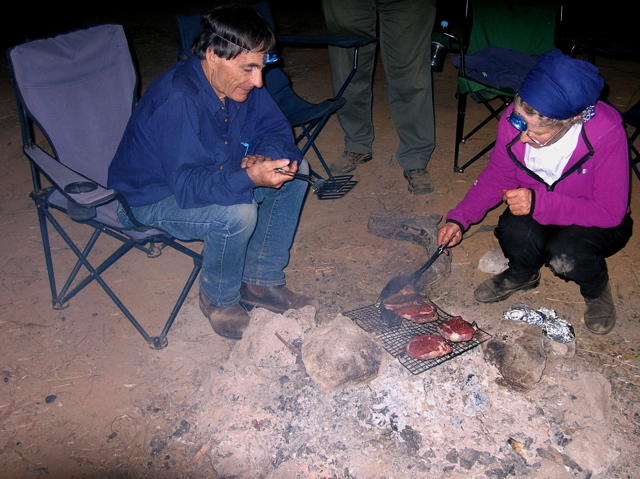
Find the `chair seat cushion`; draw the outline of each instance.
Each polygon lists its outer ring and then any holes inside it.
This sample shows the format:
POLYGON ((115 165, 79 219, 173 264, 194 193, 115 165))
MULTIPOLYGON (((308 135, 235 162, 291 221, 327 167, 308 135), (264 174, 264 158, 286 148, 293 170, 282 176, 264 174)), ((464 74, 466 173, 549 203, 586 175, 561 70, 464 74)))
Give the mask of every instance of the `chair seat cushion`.
MULTIPOLYGON (((510 90, 517 92, 526 74, 536 63, 540 55, 531 55, 504 48, 489 46, 465 57, 465 68, 467 77, 494 88, 504 90, 510 90)), ((452 56, 452 61, 456 68, 460 68, 460 56, 452 56)))

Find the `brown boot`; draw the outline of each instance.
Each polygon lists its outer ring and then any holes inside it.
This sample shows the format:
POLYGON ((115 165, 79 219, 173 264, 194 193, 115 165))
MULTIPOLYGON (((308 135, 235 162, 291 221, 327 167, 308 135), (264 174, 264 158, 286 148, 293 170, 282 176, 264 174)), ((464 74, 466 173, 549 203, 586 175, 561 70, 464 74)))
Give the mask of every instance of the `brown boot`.
POLYGON ((244 331, 250 322, 250 318, 247 311, 239 304, 228 307, 221 307, 211 304, 202 291, 200 291, 199 302, 201 311, 208 319, 213 329, 217 334, 230 339, 240 339, 244 331))
POLYGON ((585 297, 586 309, 584 316, 585 325, 589 331, 595 334, 603 335, 609 333, 613 328, 616 322, 616 311, 612 296, 609 282, 607 282, 605 288, 598 298, 592 299, 585 297))
POLYGON ((329 166, 332 173, 341 174, 349 173, 361 164, 370 161, 372 158, 372 153, 359 153, 344 151, 340 157, 329 166))
POLYGON ((428 171, 424 168, 417 168, 419 169, 404 170, 404 176, 408 183, 408 191, 414 195, 418 195, 433 192, 435 187, 428 171))
POLYGON ((279 286, 262 286, 245 283, 243 281, 240 293, 242 303, 248 306, 255 307, 262 307, 276 313, 282 313, 290 309, 300 309, 308 305, 313 307, 319 310, 319 304, 315 299, 294 293, 283 285, 279 286))

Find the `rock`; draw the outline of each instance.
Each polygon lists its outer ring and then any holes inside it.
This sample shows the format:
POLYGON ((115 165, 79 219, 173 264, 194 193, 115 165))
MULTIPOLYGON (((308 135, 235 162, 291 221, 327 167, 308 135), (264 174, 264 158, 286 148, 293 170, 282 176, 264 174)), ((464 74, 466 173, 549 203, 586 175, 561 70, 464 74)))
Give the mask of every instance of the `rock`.
POLYGON ((327 395, 339 390, 354 386, 371 380, 378 376, 383 364, 384 350, 351 320, 341 315, 339 315, 326 325, 315 328, 306 334, 302 347, 302 360, 307 373, 320 391, 327 395))
MULTIPOLYGON (((612 388, 610 382, 601 374, 597 372, 581 371, 567 382, 565 387, 579 398, 576 401, 587 407, 588 413, 588 424, 601 423, 609 420, 611 415, 611 408, 610 399, 612 388)), ((569 408, 566 413, 565 417, 567 422, 583 425, 587 422, 587 418, 581 416, 582 408, 576 410, 569 408)))
POLYGON ((518 321, 503 320, 491 339, 483 344, 484 359, 496 366, 502 377, 497 383, 519 392, 525 392, 531 390, 540 381, 546 365, 546 355, 544 345, 544 335, 538 326, 518 321))
POLYGON ((599 427, 584 428, 576 438, 569 443, 564 449, 565 454, 581 466, 580 467, 589 471, 594 475, 598 475, 606 471, 609 466, 617 459, 620 454, 615 448, 606 432, 599 427))
POLYGON ((493 274, 498 274, 506 270, 508 267, 509 260, 503 255, 503 253, 495 249, 491 249, 485 253, 479 261, 478 269, 483 272, 493 274))
MULTIPOLYGON (((368 232, 376 236, 403 241, 415 242, 425 248, 427 257, 431 256, 438 249, 437 238, 437 226, 443 217, 439 214, 433 213, 425 215, 419 215, 411 217, 400 217, 390 214, 374 213, 369 217, 367 228, 368 232)), ((449 275, 451 268, 452 255, 442 254, 435 262, 423 275, 419 282, 421 288, 431 284, 443 277, 449 275)))
POLYGON ((309 305, 297 311, 293 310, 281 315, 262 308, 256 308, 251 311, 251 321, 243 334, 242 339, 237 342, 229 356, 231 363, 237 368, 242 369, 249 368, 258 375, 273 379, 288 368, 296 369, 297 355, 283 343, 279 336, 292 346, 298 350, 303 340, 304 334, 315 315, 315 309, 309 305))

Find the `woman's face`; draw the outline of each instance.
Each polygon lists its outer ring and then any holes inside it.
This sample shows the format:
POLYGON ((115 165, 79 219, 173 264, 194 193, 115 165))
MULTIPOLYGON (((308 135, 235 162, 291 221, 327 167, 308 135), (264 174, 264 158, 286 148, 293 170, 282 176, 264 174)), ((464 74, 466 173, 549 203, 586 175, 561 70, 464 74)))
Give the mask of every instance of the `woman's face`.
POLYGON ((536 149, 543 148, 553 144, 563 137, 570 128, 573 123, 569 123, 559 126, 558 125, 550 126, 541 124, 539 118, 535 116, 529 115, 520 107, 517 104, 514 108, 514 112, 521 116, 526 121, 527 129, 520 132, 520 141, 527 144, 536 149))

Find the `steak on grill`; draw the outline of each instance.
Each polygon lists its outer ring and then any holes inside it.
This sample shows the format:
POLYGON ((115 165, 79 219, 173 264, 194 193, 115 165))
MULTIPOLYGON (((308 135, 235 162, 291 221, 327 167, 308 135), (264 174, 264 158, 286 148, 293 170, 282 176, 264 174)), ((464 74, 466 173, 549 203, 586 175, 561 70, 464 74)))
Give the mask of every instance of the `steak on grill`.
POLYGON ((412 338, 408 343, 406 349, 407 354, 417 359, 432 359, 443 356, 452 352, 451 347, 442 336, 435 334, 426 334, 412 338))
POLYGON ((438 318, 437 308, 433 305, 428 303, 421 303, 417 304, 414 304, 398 307, 394 313, 401 317, 412 321, 416 323, 426 323, 436 321, 438 318))
POLYGON ((476 330, 467 322, 459 316, 454 316, 444 321, 437 326, 440 333, 444 338, 453 342, 462 342, 471 340, 476 330))
POLYGON ((399 308, 405 306, 418 304, 422 299, 420 295, 411 284, 408 284, 399 291, 382 300, 382 306, 386 309, 394 311, 399 308))

